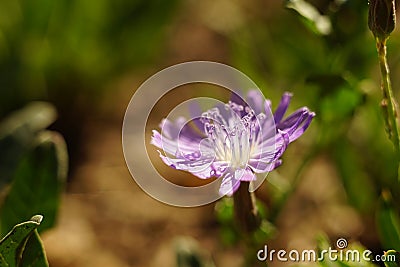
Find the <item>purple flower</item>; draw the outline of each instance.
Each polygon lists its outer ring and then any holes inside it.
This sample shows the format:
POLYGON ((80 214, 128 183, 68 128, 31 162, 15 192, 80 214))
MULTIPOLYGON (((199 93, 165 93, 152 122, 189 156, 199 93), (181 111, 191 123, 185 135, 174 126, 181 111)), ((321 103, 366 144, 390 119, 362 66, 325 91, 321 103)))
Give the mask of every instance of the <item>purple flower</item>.
MULTIPOLYGON (((252 90, 247 93, 246 103, 235 95, 227 104, 218 106, 203 113, 190 124, 196 125, 197 129, 189 124, 185 118, 181 117, 174 122, 164 118, 161 123, 162 135, 154 129, 151 143, 165 152, 165 154, 160 153, 161 159, 168 165, 176 169, 187 171, 202 179, 213 177, 222 178, 219 193, 223 195, 232 195, 238 188, 241 181, 256 181, 255 173, 266 173, 278 167, 282 162, 280 158, 289 144, 301 136, 310 124, 315 114, 304 107, 299 109, 284 119, 283 118, 289 105, 292 96, 289 92, 284 94, 273 116, 270 115, 270 101, 264 99, 263 95, 257 90, 252 90)), ((193 111, 200 108, 194 107, 193 111)))

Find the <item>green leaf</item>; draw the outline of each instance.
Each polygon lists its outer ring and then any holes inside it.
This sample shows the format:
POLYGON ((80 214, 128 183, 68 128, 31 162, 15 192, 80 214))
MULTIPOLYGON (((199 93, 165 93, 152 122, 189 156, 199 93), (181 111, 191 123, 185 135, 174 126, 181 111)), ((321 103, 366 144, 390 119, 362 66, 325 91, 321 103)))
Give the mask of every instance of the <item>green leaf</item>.
POLYGON ((36 229, 35 230, 31 236, 28 240, 25 246, 25 248, 22 255, 21 263, 21 267, 41 267, 48 266, 47 263, 47 259, 43 245, 38 233, 36 229))
POLYGON ((37 136, 34 148, 30 151, 17 167, 10 191, 6 197, 0 211, 0 226, 3 233, 22 220, 28 217, 33 213, 38 214, 42 214, 46 217, 46 221, 41 225, 40 230, 44 230, 53 226, 56 216, 60 200, 60 194, 64 185, 67 173, 67 158, 66 147, 62 136, 55 132, 48 131, 44 131, 37 136))
POLYGON ((399 267, 400 257, 400 253, 394 250, 389 250, 384 253, 385 259, 384 263, 386 267, 399 267))
POLYGON ((307 26, 314 32, 318 34, 325 35, 330 34, 332 30, 332 26, 329 17, 323 15, 311 4, 303 0, 288 0, 286 4, 287 8, 295 10, 299 15, 303 17, 305 21, 307 26))
POLYGON ((0 266, 11 267, 45 267, 49 265, 45 256, 44 250, 36 229, 41 223, 43 216, 39 215, 35 215, 28 221, 15 225, 12 229, 0 242, 0 266))
POLYGON ((15 169, 25 153, 31 149, 33 143, 39 131, 44 129, 54 122, 56 115, 55 109, 51 104, 44 102, 33 102, 22 109, 15 112, 1 122, 0 127, 0 190, 12 180, 15 169))
POLYGON ((392 202, 390 193, 387 191, 383 191, 379 204, 377 214, 377 222, 378 230, 382 244, 385 249, 393 249, 400 252, 400 219, 398 214, 394 208, 392 202))

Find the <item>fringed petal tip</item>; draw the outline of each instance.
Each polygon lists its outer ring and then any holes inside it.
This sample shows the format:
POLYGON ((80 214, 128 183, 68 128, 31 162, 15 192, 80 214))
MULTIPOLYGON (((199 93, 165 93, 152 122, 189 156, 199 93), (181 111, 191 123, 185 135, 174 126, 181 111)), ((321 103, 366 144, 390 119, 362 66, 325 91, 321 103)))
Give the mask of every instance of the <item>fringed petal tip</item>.
POLYGON ((302 107, 297 110, 281 121, 277 125, 278 132, 281 131, 288 133, 290 137, 290 143, 294 141, 300 137, 305 131, 309 126, 312 120, 315 116, 315 113, 311 111, 306 107, 302 107))
POLYGON ((290 97, 290 99, 293 95, 294 94, 288 91, 286 91, 283 93, 283 97, 290 97))

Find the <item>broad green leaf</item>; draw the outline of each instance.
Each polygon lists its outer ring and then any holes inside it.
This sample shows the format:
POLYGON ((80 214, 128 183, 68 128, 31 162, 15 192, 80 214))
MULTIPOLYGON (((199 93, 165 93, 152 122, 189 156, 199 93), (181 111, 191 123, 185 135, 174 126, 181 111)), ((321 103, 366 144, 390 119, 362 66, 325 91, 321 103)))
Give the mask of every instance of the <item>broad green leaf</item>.
POLYGON ((54 122, 56 115, 55 109, 51 104, 44 102, 33 102, 22 109, 15 112, 5 119, 0 124, 0 190, 8 183, 12 180, 15 169, 23 156, 32 146, 38 132, 44 129, 54 122))
POLYGON ((385 191, 382 194, 377 213, 377 224, 378 230, 382 244, 385 249, 393 249, 400 252, 400 220, 399 215, 393 207, 392 200, 389 192, 385 191))
POLYGON ((66 178, 67 170, 67 156, 65 144, 63 138, 57 133, 49 131, 45 131, 39 134, 34 147, 20 163, 17 167, 10 191, 6 197, 0 211, 0 226, 3 233, 19 222, 33 213, 42 214, 46 217, 46 221, 41 225, 40 230, 50 228, 54 224, 59 204, 61 192, 66 178))
POLYGON ((35 215, 28 221, 15 225, 12 229, 4 238, 0 240, 0 266, 9 267, 46 267, 48 265, 40 239, 36 230, 43 218, 41 215, 35 215))
POLYGON ((22 258, 20 262, 20 266, 23 267, 43 267, 47 266, 47 259, 44 247, 38 233, 36 229, 35 230, 30 237, 27 242, 25 246, 25 248, 22 254, 22 258))

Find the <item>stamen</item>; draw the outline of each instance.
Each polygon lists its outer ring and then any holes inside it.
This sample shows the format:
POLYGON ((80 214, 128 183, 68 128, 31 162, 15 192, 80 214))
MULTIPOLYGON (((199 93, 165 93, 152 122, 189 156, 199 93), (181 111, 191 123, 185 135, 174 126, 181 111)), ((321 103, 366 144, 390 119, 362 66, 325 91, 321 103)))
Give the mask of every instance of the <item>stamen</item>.
POLYGON ((226 104, 225 105, 225 109, 228 110, 229 110, 229 109, 234 111, 239 112, 243 111, 244 107, 243 106, 238 104, 231 101, 230 101, 226 104))
MULTIPOLYGON (((215 155, 219 160, 229 162, 233 168, 243 168, 247 163, 251 152, 256 145, 259 138, 258 134, 260 126, 260 120, 263 120, 267 117, 261 113, 256 116, 254 110, 247 106, 243 106, 230 101, 225 106, 225 108, 231 110, 230 115, 227 119, 229 123, 222 116, 218 108, 215 108, 203 113, 200 119, 204 124, 204 131, 212 142, 212 144, 215 148, 215 155), (244 111, 246 115, 239 115, 244 111)), ((212 171, 211 175, 217 175, 218 171, 212 171)), ((195 155, 189 155, 188 157, 189 161, 195 155)))

